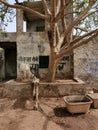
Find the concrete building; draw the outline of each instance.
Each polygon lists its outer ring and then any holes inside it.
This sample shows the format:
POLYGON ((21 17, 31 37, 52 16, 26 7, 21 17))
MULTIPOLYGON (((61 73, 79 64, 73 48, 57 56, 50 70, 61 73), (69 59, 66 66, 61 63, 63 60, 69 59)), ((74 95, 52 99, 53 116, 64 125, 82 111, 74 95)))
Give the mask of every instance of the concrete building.
MULTIPOLYGON (((22 63, 26 63, 30 65, 31 72, 42 77, 47 73, 48 68, 49 58, 50 52, 48 35, 46 32, 47 24, 44 20, 40 19, 37 17, 21 10, 17 10, 16 20, 17 32, 13 33, 5 33, 1 32, 0 35, 0 79, 18 78, 19 74, 19 70, 20 66, 22 63), (23 21, 26 21, 26 32, 23 32, 23 21)), ((80 78, 85 81, 92 82, 98 81, 98 57, 97 59, 98 53, 98 46, 96 41, 95 40, 95 44, 89 43, 91 44, 85 45, 77 49, 73 52, 73 55, 64 57, 59 65, 57 69, 57 75, 61 74, 61 77, 64 76, 63 78, 80 78)), ((38 2, 33 2, 35 3, 30 2, 28 6, 37 10, 41 12, 44 12, 42 3, 40 1, 38 2)))

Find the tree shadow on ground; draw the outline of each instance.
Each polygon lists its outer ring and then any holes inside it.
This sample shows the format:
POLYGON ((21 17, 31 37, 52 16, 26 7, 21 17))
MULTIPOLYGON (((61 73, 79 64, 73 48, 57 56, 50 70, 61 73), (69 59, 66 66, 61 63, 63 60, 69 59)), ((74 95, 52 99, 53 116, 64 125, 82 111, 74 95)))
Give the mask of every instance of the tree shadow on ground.
POLYGON ((54 109, 54 113, 56 117, 75 117, 85 114, 83 113, 78 113, 72 114, 67 111, 66 107, 57 107, 55 108, 54 109))

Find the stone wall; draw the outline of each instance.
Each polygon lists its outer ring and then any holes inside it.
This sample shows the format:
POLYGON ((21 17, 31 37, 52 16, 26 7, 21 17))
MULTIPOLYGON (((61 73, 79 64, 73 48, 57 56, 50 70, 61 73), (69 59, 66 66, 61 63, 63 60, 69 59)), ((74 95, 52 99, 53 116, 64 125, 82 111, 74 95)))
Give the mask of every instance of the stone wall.
POLYGON ((92 83, 94 82, 98 82, 98 43, 97 45, 98 41, 94 41, 94 43, 90 42, 89 44, 85 45, 84 45, 81 47, 80 47, 74 51, 74 77, 77 77, 85 81, 86 82, 92 83))
MULTIPOLYGON (((64 83, 40 83, 39 90, 39 97, 61 97, 69 95, 80 95, 80 94, 84 95, 93 90, 93 88, 94 88, 98 89, 98 84, 91 85, 89 84, 82 84, 74 81, 74 83, 69 83, 71 82, 67 83, 66 82, 64 83)), ((0 98, 5 97, 14 99, 15 98, 21 98, 19 97, 26 98, 32 98, 32 92, 33 88, 31 84, 32 83, 27 83, 23 82, 25 83, 20 82, 11 81, 7 82, 1 86, 0 87, 0 98)))

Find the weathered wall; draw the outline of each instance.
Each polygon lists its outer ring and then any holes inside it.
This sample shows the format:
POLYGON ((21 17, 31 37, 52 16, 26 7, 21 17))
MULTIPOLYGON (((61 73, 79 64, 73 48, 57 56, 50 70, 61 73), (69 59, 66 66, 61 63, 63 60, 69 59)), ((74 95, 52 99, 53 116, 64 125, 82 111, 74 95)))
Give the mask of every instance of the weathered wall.
MULTIPOLYGON (((16 33, 7 33, 7 35, 0 33, 0 43, 9 41, 11 45, 12 44, 16 41, 17 43, 17 71, 19 71, 19 67, 20 63, 24 62, 26 63, 30 63, 32 71, 33 69, 37 69, 39 62, 39 56, 47 56, 50 54, 48 41, 47 34, 44 32, 20 33, 21 32, 17 33, 17 40, 16 37, 16 33)), ((77 77, 87 82, 91 82, 90 83, 94 82, 98 82, 98 48, 97 41, 93 44, 91 43, 78 48, 74 52, 74 77, 77 77)), ((47 69, 39 69, 39 73, 41 74, 42 77, 47 71, 47 69)), ((0 74, 3 76, 1 71, 0 74)), ((2 71, 4 70, 2 69, 1 69, 2 71)), ((64 73, 64 70, 63 71, 64 73)))
MULTIPOLYGON (((24 31, 23 30, 23 12, 20 10, 18 10, 17 13, 17 29, 18 33, 20 34, 16 35, 18 36, 17 39, 17 45, 18 49, 17 51, 19 61, 18 59, 18 67, 21 64, 19 60, 24 60, 21 62, 29 63, 31 67, 33 73, 35 73, 34 70, 38 72, 39 71, 41 77, 45 76, 45 75, 47 72, 47 68, 40 68, 38 69, 39 64, 40 60, 39 62, 39 56, 49 56, 50 52, 49 49, 49 45, 47 41, 48 41, 47 34, 44 33, 46 32, 39 33, 37 29, 37 28, 37 27, 41 27, 42 28, 38 28, 39 29, 43 29, 44 25, 46 30, 47 30, 46 28, 47 24, 44 20, 38 19, 34 19, 31 21, 26 21, 27 23, 27 33, 23 34, 25 33, 19 33, 20 32, 24 31), (31 64, 29 60, 32 56, 34 60, 34 58, 38 60, 36 61, 31 61, 31 64), (19 50, 20 50, 19 48, 23 49, 22 50, 23 51, 18 51, 19 50), (29 49, 28 47, 26 47, 27 45, 28 43, 29 49), (41 35, 42 33, 43 35, 43 36, 41 35), (31 50, 32 48, 33 52, 31 50), (27 59, 28 61, 28 62, 26 61, 27 59), (27 48, 28 48, 28 52, 27 49, 27 48), (43 39, 45 40, 42 40, 43 39), (21 55, 20 53, 21 52, 21 55)), ((71 66, 70 57, 68 58, 64 58, 62 62, 58 65, 57 72, 57 78, 63 78, 61 77, 67 78, 71 78, 73 76, 73 72, 71 70, 72 64, 71 66)), ((40 31, 42 30, 38 30, 40 31)))
POLYGON ((16 33, 8 33, 4 32, 6 33, 1 32, 0 35, 0 42, 11 42, 13 45, 13 42, 16 42, 16 33))
POLYGON ((90 82, 90 83, 94 82, 98 82, 98 43, 97 45, 98 41, 93 42, 95 43, 90 43, 81 47, 80 47, 74 51, 74 77, 78 77, 86 82, 90 82))
POLYGON ((17 32, 23 32, 23 10, 17 9, 16 12, 16 17, 17 15, 16 20, 16 26, 17 32))
POLYGON ((39 65, 39 55, 49 55, 50 51, 49 53, 49 47, 47 35, 45 32, 41 33, 43 32, 37 33, 39 32, 35 32, 31 33, 19 33, 17 39, 17 72, 19 76, 19 68, 21 63, 25 63, 29 64, 33 73, 36 71, 36 73, 37 73, 39 65), (42 51, 39 49, 43 48, 44 50, 42 51))
MULTIPOLYGON (((42 97, 62 97, 66 95, 78 95, 82 94, 84 95, 93 90, 93 88, 94 88, 98 89, 98 84, 93 85, 87 84, 83 84, 75 82, 71 83, 70 82, 68 83, 40 83, 39 92, 39 96, 42 97)), ((28 83, 16 82, 12 80, 6 83, 2 86, 0 88, 0 98, 5 97, 14 99, 15 98, 21 98, 19 97, 26 98, 32 98, 32 89, 33 89, 31 85, 31 84, 28 83)))
MULTIPOLYGON (((27 32, 37 32, 37 28, 40 27, 45 27, 45 21, 40 19, 35 19, 37 20, 33 20, 32 22, 27 22, 27 32)), ((42 31, 43 31, 43 30, 42 29, 42 31)))
POLYGON ((73 77, 73 55, 71 55, 63 57, 57 68, 56 76, 57 78, 66 79, 72 79, 73 77))

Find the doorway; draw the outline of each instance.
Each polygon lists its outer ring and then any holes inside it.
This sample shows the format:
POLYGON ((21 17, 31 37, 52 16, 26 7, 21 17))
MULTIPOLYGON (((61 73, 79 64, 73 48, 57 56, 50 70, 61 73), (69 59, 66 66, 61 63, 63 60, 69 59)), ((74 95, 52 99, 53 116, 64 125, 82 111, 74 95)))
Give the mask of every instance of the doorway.
POLYGON ((4 57, 3 55, 4 59, 4 63, 3 65, 4 71, 4 78, 5 80, 10 79, 15 79, 17 76, 17 50, 16 43, 8 42, 2 42, 4 43, 0 43, 0 48, 1 46, 4 50, 4 57))
POLYGON ((16 63, 17 65, 16 60, 17 60, 16 57, 16 48, 11 48, 9 49, 5 49, 5 78, 7 79, 16 78, 17 76, 17 72, 16 74, 17 70, 17 68, 16 70, 17 66, 16 63))

